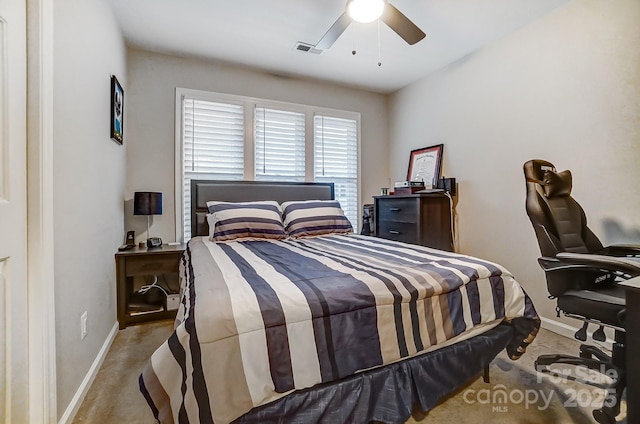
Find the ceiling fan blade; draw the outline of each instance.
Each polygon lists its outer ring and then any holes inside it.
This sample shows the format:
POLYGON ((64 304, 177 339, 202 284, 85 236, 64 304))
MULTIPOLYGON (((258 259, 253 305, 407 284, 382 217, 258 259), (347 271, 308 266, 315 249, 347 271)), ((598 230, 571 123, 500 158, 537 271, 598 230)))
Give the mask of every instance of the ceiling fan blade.
POLYGON ((382 21, 387 25, 409 44, 412 45, 418 42, 424 38, 426 34, 410 20, 396 8, 394 6, 387 2, 381 17, 382 21))
POLYGON ((336 20, 336 21, 330 28, 316 45, 315 48, 325 50, 330 48, 339 37, 345 31, 352 21, 352 19, 346 11, 336 20))

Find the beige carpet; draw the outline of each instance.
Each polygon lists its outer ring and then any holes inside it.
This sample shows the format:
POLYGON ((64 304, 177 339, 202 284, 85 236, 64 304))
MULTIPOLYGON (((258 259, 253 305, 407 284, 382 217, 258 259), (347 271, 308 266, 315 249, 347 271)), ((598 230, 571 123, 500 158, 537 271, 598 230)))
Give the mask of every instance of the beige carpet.
MULTIPOLYGON (((417 411, 407 423, 457 423, 484 424, 495 423, 504 424, 545 424, 558 423, 595 424, 591 416, 592 405, 599 407, 602 401, 603 391, 592 386, 571 382, 554 381, 548 377, 538 377, 533 370, 533 361, 541 353, 577 353, 578 343, 542 329, 524 357, 517 361, 511 361, 502 352, 491 364, 491 382, 487 384, 480 378, 450 397, 425 415, 417 411), (501 394, 506 396, 506 402, 501 402, 501 394)), ((119 331, 107 356, 74 420, 74 424, 89 423, 111 424, 132 423, 153 423, 154 419, 143 397, 138 390, 138 376, 151 354, 172 332, 172 322, 164 321, 131 327, 119 331)))

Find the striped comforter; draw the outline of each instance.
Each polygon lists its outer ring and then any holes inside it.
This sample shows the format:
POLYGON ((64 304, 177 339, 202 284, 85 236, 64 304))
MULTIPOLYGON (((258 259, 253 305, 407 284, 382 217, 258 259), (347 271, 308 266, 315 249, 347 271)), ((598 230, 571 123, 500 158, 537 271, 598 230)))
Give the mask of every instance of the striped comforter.
POLYGON ((530 299, 508 271, 499 265, 472 257, 360 235, 334 235, 293 240, 253 240, 214 244, 203 237, 190 240, 181 268, 183 295, 174 333, 153 355, 140 378, 141 389, 157 418, 164 423, 228 423, 255 407, 277 399, 292 391, 339 379, 359 371, 391 363, 478 334, 504 320, 516 323, 516 338, 507 348, 509 355, 516 360, 535 336, 540 322, 530 299))

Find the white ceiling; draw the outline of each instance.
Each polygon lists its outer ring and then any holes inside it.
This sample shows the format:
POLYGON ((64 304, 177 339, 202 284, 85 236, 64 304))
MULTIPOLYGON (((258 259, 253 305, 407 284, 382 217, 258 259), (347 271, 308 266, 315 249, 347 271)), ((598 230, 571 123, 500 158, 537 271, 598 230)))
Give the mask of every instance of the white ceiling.
POLYGON ((320 55, 300 52, 293 48, 297 41, 316 44, 345 9, 346 0, 110 0, 128 45, 157 52, 200 57, 253 67, 273 73, 292 76, 316 78, 383 93, 392 92, 489 44, 548 13, 569 0, 390 0, 393 4, 428 35, 416 45, 410 46, 384 24, 380 25, 381 42, 380 51, 382 66, 378 67, 378 26, 376 22, 368 24, 352 23, 331 48, 320 55))

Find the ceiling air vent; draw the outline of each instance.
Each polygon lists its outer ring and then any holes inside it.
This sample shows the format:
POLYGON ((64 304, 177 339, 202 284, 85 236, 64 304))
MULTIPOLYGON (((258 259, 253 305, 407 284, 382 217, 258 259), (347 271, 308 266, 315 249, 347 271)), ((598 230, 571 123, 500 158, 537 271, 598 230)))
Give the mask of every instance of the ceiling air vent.
POLYGON ((320 49, 315 48, 315 47, 316 46, 301 42, 297 42, 295 46, 295 50, 300 51, 306 53, 318 54, 318 55, 323 53, 324 51, 320 49))

